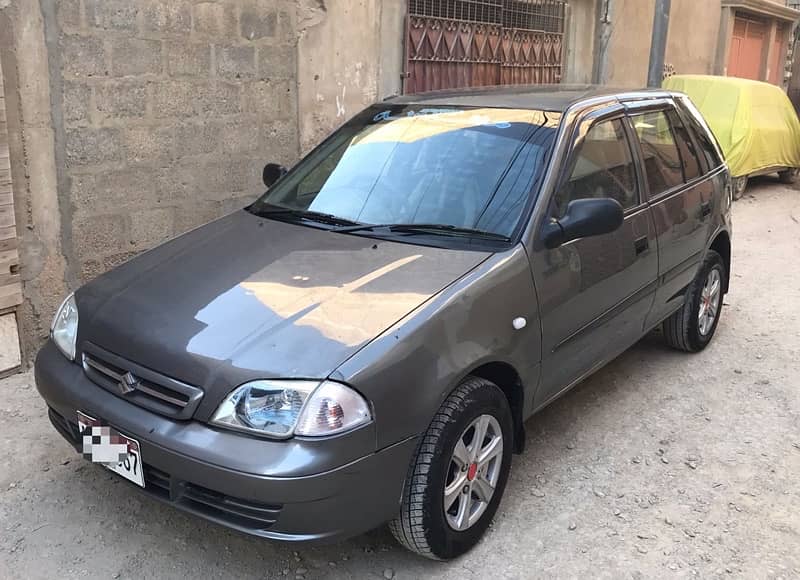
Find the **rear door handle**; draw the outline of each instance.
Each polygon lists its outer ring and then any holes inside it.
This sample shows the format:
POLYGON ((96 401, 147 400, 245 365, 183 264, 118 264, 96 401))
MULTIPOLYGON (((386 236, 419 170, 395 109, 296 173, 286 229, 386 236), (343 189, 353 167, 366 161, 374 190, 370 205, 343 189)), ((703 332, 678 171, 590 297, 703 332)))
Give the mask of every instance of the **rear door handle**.
POLYGON ((701 216, 704 218, 710 215, 711 213, 711 202, 709 201, 701 204, 701 216))
POLYGON ((643 236, 635 240, 635 250, 637 255, 641 254, 648 249, 649 245, 647 236, 643 236))

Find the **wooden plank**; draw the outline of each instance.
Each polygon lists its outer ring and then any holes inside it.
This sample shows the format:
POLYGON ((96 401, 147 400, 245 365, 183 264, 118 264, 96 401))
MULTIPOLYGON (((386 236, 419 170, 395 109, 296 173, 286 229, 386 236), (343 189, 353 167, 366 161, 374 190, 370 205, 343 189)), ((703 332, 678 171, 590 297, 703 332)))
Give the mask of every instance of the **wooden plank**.
POLYGON ((0 276, 11 273, 12 267, 19 267, 19 257, 17 248, 13 248, 4 251, 0 251, 0 276))
POLYGON ((16 226, 7 226, 5 227, 0 227, 0 240, 13 239, 17 238, 16 226))
POLYGON ((0 287, 0 309, 12 307, 22 303, 22 296, 21 289, 18 284, 4 287, 0 287))
POLYGON ((6 227, 15 225, 15 219, 14 214, 13 205, 6 205, 4 206, 0 206, 0 227, 6 227))
POLYGON ((0 240, 0 252, 6 251, 14 249, 18 249, 18 244, 19 242, 17 236, 12 238, 4 239, 0 240))

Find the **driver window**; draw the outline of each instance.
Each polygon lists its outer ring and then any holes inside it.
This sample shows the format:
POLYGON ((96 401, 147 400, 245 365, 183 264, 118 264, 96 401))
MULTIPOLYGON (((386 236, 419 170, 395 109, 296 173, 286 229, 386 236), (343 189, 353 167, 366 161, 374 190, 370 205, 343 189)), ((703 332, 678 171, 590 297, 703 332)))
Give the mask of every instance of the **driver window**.
POLYGON ((625 210, 638 205, 638 197, 635 172, 631 152, 621 119, 614 119, 599 122, 591 127, 576 152, 571 167, 570 176, 555 195, 553 216, 557 218, 563 217, 570 202, 577 199, 594 198, 612 198, 617 200, 625 210))

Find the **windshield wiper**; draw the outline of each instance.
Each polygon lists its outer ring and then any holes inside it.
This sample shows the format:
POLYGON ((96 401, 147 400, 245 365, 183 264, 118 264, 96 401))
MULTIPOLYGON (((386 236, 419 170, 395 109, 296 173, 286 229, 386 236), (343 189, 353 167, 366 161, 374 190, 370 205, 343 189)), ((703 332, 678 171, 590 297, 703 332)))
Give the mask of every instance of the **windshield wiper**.
POLYGON ((381 229, 386 229, 392 232, 416 234, 423 234, 438 235, 454 237, 470 237, 501 241, 510 242, 511 238, 505 235, 487 231, 470 228, 465 228, 447 224, 422 224, 409 223, 405 224, 364 224, 335 228, 333 231, 345 233, 381 229))
POLYGON ((356 221, 326 213, 309 210, 294 209, 277 206, 269 206, 266 208, 262 208, 258 210, 253 210, 254 214, 260 217, 287 216, 336 226, 351 227, 358 227, 365 224, 356 221))

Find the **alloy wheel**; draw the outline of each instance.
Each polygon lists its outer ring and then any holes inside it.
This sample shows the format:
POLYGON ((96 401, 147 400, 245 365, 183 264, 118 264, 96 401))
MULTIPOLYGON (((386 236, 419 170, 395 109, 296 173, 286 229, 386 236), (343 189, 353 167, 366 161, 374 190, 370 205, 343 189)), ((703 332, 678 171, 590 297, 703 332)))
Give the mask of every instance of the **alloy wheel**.
POLYGON ((698 316, 698 323, 699 331, 702 336, 706 336, 712 329, 719 310, 719 304, 721 296, 721 277, 718 268, 712 268, 709 273, 700 295, 700 302, 698 316))
POLYGON ((478 521, 488 506, 494 494, 501 471, 503 456, 503 437, 499 422, 493 415, 483 414, 472 421, 457 440, 448 468, 443 500, 446 518, 449 526, 456 531, 465 531, 478 521))

